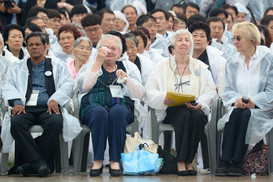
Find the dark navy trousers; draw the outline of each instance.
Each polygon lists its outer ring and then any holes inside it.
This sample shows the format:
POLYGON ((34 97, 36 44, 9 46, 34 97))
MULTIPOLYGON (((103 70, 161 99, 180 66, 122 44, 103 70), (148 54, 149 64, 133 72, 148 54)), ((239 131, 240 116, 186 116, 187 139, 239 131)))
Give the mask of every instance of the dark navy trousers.
POLYGON ((94 155, 94 160, 104 160, 104 152, 105 152, 107 137, 109 142, 109 149, 110 161, 120 162, 121 152, 122 154, 126 135, 126 126, 132 119, 132 111, 124 106, 116 104, 109 109, 101 106, 92 106, 84 115, 83 122, 89 126, 91 130, 92 139, 94 155))

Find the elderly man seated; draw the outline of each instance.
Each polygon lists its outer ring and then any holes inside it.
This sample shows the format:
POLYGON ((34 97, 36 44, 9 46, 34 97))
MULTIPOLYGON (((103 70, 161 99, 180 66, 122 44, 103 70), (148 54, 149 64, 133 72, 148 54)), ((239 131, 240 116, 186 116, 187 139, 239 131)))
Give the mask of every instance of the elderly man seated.
MULTIPOLYGON (((5 116, 2 132, 9 133, 9 128, 3 127, 10 121, 10 131, 12 136, 16 142, 16 146, 23 157, 26 163, 17 167, 18 171, 24 176, 28 176, 30 174, 37 174, 41 177, 45 177, 54 170, 52 159, 53 150, 58 142, 59 136, 62 131, 65 116, 60 111, 60 107, 62 106, 68 101, 72 94, 73 82, 65 65, 45 57, 46 44, 46 38, 44 34, 39 32, 35 32, 28 35, 26 39, 27 49, 30 55, 28 60, 13 63, 7 71, 6 82, 3 89, 3 97, 6 102, 13 109, 5 116), (29 130, 32 125, 41 125, 43 128, 43 132, 38 141, 34 140, 29 130)), ((5 138, 3 134, 1 139, 5 138)))

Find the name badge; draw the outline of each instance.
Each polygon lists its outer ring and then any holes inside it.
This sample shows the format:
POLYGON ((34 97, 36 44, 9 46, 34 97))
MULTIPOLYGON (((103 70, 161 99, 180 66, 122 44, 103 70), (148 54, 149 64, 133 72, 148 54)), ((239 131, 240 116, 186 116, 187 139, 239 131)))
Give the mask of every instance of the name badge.
POLYGON ((27 103, 26 102, 26 106, 37 106, 38 97, 39 93, 39 90, 33 90, 31 95, 27 103))
POLYGON ((121 86, 119 85, 111 85, 109 86, 112 97, 117 98, 124 98, 122 93, 121 86))

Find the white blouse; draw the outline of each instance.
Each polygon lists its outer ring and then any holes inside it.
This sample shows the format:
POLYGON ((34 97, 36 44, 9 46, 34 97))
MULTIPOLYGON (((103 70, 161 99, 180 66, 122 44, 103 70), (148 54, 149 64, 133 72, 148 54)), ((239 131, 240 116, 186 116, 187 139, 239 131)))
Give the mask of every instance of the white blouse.
POLYGON ((245 56, 241 54, 240 54, 238 62, 239 62, 238 71, 237 83, 238 93, 242 94, 244 96, 249 97, 257 94, 258 92, 259 85, 260 81, 260 61, 258 61, 258 57, 259 51, 258 49, 253 56, 251 58, 249 64, 249 68, 247 68, 247 65, 244 60, 245 60, 245 56))

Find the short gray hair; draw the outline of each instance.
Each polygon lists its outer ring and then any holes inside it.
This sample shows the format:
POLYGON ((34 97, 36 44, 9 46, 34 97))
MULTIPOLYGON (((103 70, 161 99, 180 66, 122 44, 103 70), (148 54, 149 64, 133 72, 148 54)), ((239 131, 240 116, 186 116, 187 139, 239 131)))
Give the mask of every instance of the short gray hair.
POLYGON ((73 45, 74 48, 78 48, 77 47, 81 42, 82 41, 84 40, 89 42, 89 43, 92 49, 92 43, 90 39, 88 37, 84 36, 85 37, 80 37, 76 39, 73 45))
POLYGON ((104 34, 97 44, 97 49, 101 48, 102 46, 102 44, 105 40, 112 39, 116 41, 118 49, 119 49, 120 53, 122 52, 122 44, 120 38, 116 36, 110 34, 106 34, 105 36, 104 34))
POLYGON ((133 33, 127 33, 123 35, 126 40, 128 39, 129 40, 133 40, 135 43, 137 48, 138 46, 138 41, 136 37, 133 33))
POLYGON ((187 29, 181 29, 177 31, 171 36, 171 45, 174 45, 178 36, 185 34, 188 34, 190 39, 191 46, 193 46, 193 42, 192 35, 187 29))

